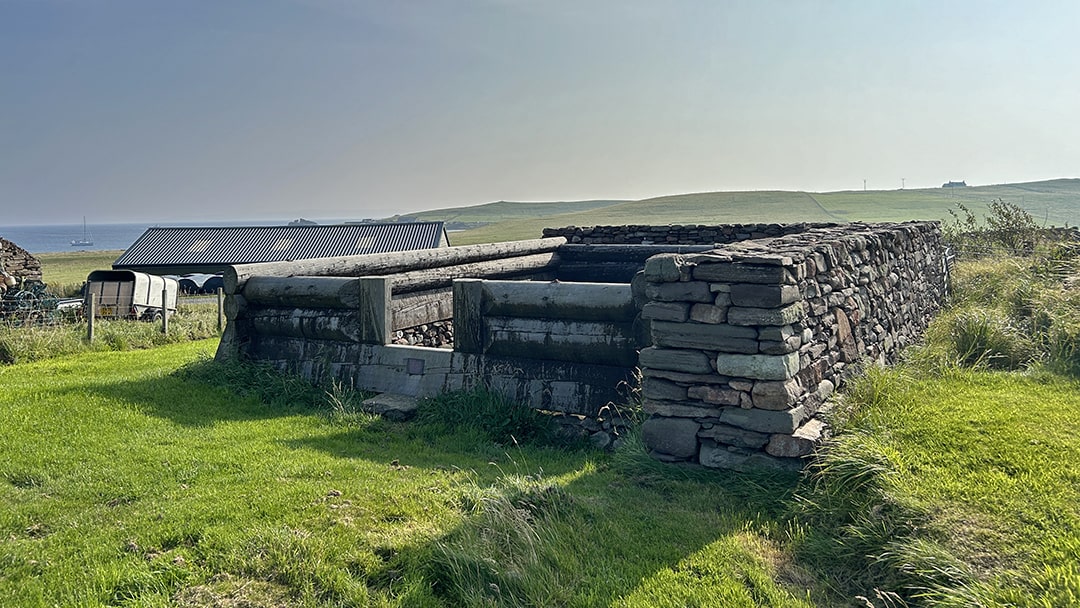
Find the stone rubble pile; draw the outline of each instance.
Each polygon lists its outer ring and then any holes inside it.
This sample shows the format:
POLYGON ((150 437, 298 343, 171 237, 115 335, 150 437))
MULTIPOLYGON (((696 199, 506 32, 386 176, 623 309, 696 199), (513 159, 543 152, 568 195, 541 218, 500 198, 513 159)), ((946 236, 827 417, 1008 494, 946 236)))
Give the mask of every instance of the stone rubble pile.
POLYGON ((421 346, 439 348, 453 348, 453 320, 433 322, 415 327, 401 329, 394 332, 391 343, 396 345, 421 346))

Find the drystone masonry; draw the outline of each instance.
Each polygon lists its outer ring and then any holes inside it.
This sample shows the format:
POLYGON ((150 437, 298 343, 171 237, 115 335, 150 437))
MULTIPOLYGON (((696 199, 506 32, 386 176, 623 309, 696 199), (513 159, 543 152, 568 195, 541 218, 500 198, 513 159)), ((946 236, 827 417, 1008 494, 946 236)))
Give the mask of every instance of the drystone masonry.
POLYGON ((834 227, 838 224, 816 223, 772 224, 681 225, 631 225, 549 228, 544 229, 543 237, 563 237, 572 244, 696 245, 727 244, 746 240, 768 238, 800 233, 815 228, 834 227))
POLYGON ((3 270, 19 279, 34 280, 41 280, 42 276, 40 261, 27 251, 10 241, 0 238, 0 262, 3 270))
POLYGON ((707 253, 657 255, 648 260, 637 289, 645 301, 641 316, 650 322, 652 345, 639 353, 645 412, 651 416, 643 425, 643 438, 656 459, 730 469, 798 468, 826 430, 818 415, 826 400, 855 362, 863 360, 891 362, 903 347, 916 341, 944 299, 947 278, 939 226, 935 223, 821 226, 782 236, 738 242, 707 253))

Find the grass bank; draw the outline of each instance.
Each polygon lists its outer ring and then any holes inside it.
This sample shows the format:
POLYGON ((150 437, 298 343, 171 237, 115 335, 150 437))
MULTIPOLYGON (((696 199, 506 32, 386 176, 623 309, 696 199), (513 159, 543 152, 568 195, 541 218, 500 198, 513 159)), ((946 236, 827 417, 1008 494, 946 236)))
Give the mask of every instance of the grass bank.
POLYGON ((346 606, 577 605, 581 606, 728 605, 812 606, 800 577, 774 540, 794 479, 681 470, 652 463, 640 450, 616 457, 588 451, 496 443, 477 431, 422 424, 395 424, 352 412, 348 394, 309 396, 276 375, 232 378, 205 362, 215 343, 204 341, 140 351, 78 355, 0 368, 0 416, 0 604, 7 606, 213 606, 241 600, 264 606, 346 606), (260 387, 260 395, 240 394, 220 385, 260 387))

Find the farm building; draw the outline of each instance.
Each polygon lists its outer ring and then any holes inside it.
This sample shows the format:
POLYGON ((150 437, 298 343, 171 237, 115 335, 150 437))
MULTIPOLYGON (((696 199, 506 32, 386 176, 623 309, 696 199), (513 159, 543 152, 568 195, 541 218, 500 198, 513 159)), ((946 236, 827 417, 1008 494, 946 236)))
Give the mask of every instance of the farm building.
POLYGON ((448 247, 449 241, 442 221, 406 223, 232 227, 151 227, 111 265, 115 269, 135 270, 148 273, 181 275, 193 273, 216 274, 233 264, 292 261, 333 257, 448 247))

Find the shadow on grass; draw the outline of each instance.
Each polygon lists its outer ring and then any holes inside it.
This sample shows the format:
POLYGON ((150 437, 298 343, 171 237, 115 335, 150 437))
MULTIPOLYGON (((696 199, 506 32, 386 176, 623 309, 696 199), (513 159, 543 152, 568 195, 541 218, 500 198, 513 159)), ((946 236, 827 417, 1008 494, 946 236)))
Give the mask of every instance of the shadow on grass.
POLYGON ((292 415, 316 414, 326 410, 326 391, 294 377, 284 376, 264 367, 219 365, 207 357, 183 366, 175 372, 152 380, 88 383, 69 392, 80 395, 99 395, 107 399, 135 404, 148 414, 190 427, 207 427, 219 422, 260 420, 292 415), (229 404, 222 408, 223 400, 229 404))
MULTIPOLYGON (((237 371, 203 360, 156 380, 92 385, 81 389, 136 406, 146 413, 189 427, 205 427, 220 422, 263 420, 295 415, 321 418, 326 423, 301 438, 282 438, 279 443, 290 450, 322 453, 336 460, 362 459, 378 466, 361 469, 413 477, 402 490, 423 496, 425 479, 444 484, 460 523, 445 527, 434 538, 369 548, 381 562, 347 575, 398 605, 580 605, 585 606, 683 604, 701 603, 701 598, 724 597, 738 605, 806 606, 804 578, 790 575, 776 546, 788 516, 788 502, 797 483, 796 475, 752 475, 667 465, 651 460, 638 442, 617 453, 498 444, 469 429, 438 433, 433 425, 394 423, 358 414, 336 425, 322 390, 259 368, 237 371)), ((409 526, 409 512, 375 514, 379 526, 409 526)), ((335 598, 332 576, 320 596, 335 598)))
MULTIPOLYGON (((495 445, 472 433, 460 432, 434 437, 420 424, 381 424, 377 421, 365 427, 289 442, 296 449, 319 450, 338 458, 374 459, 401 467, 423 469, 459 468, 470 472, 470 482, 458 499, 463 523, 433 540, 400 550, 367 583, 389 594, 402 589, 453 606, 492 605, 497 606, 598 605, 653 605, 662 596, 678 605, 693 604, 698 597, 722 597, 749 605, 810 606, 797 597, 806 595, 805 576, 795 576, 787 560, 777 560, 772 538, 785 526, 789 501, 799 478, 795 474, 747 474, 668 465, 650 459, 638 442, 615 454, 584 450, 495 445)), ((422 603, 419 597, 394 596, 407 605, 422 603)))

